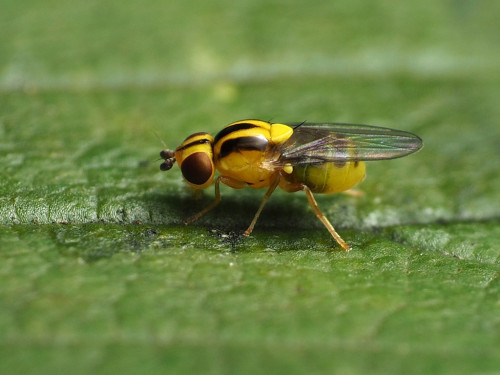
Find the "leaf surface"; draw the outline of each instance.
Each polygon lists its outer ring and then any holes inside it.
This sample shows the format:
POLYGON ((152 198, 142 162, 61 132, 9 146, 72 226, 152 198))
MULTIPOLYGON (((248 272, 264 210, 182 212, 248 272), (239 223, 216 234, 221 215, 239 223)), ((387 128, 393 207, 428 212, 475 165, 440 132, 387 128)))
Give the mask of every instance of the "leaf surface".
POLYGON ((0 373, 232 373, 269 373, 408 374, 494 374, 500 367, 500 175, 498 171, 500 132, 497 2, 422 2, 416 3, 348 1, 334 2, 221 1, 196 3, 196 13, 183 3, 62 1, 35 2, 26 0, 2 5, 0 47, 0 373), (242 237, 265 191, 223 189, 220 206, 191 226, 183 226, 183 220, 213 201, 212 188, 197 198, 184 185, 178 168, 160 173, 158 155, 164 144, 173 149, 190 133, 205 131, 213 134, 229 123, 246 117, 283 122, 343 122, 372 124, 410 131, 423 138, 425 146, 419 153, 397 160, 369 163, 361 197, 342 195, 316 197, 321 208, 353 250, 342 253, 313 214, 303 193, 275 192, 250 237, 242 237))

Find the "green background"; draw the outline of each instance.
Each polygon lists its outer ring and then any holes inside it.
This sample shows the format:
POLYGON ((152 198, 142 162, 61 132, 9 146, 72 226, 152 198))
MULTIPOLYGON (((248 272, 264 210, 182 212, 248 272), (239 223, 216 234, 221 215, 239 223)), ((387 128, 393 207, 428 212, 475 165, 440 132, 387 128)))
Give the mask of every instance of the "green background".
POLYGON ((0 374, 109 373, 254 373, 265 370, 272 373, 403 374, 500 374, 500 184, 498 154, 500 150, 500 62, 499 1, 408 1, 197 1, 189 2, 123 1, 1 1, 0 26, 0 374), (369 164, 363 197, 317 196, 320 206, 353 250, 348 253, 340 251, 310 209, 303 193, 275 192, 250 238, 241 237, 265 191, 222 189, 222 204, 214 211, 187 228, 181 222, 213 200, 213 189, 196 198, 184 185, 177 167, 166 173, 159 172, 158 154, 164 142, 172 149, 194 131, 216 132, 228 123, 245 118, 258 118, 280 122, 299 121, 366 123, 412 131, 424 138, 425 149, 404 159, 369 164))

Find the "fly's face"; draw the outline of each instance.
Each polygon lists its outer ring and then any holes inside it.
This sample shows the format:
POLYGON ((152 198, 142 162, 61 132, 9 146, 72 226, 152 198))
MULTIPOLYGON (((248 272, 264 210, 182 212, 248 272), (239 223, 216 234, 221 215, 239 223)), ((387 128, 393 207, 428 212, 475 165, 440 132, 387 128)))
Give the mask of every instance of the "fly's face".
POLYGON ((173 165, 177 161, 186 182, 195 189, 203 189, 208 187, 212 183, 215 172, 215 168, 213 160, 213 149, 212 151, 213 138, 210 134, 201 132, 193 134, 185 139, 183 143, 175 151, 169 150, 164 150, 160 152, 160 156, 164 161, 159 168, 164 171, 169 170, 173 165))

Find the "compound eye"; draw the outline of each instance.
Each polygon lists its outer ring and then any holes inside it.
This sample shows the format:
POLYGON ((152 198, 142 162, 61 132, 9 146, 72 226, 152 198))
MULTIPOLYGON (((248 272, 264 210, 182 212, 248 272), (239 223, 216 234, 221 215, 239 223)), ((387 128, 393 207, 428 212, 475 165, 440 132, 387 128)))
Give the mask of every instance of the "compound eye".
POLYGON ((190 155, 182 161, 181 170, 183 175, 187 182, 191 184, 194 188, 204 188, 208 186, 212 181, 214 173, 214 167, 213 162, 211 158, 207 153, 203 152, 197 152, 190 155))

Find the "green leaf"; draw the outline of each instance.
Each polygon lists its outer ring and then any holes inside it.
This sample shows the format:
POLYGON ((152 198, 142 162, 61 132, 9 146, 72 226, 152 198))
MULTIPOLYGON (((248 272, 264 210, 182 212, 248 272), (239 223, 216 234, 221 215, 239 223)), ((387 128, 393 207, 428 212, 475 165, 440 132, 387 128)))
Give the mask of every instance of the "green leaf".
POLYGON ((63 373, 247 373, 428 374, 494 374, 500 367, 500 176, 497 162, 500 142, 498 2, 382 2, 350 1, 330 2, 222 1, 193 3, 62 1, 36 2, 27 0, 2 4, 0 54, 0 374, 63 373), (411 131, 424 138, 425 147, 417 154, 396 160, 370 163, 362 197, 317 195, 320 207, 353 250, 343 253, 313 214, 303 193, 274 192, 250 237, 242 236, 260 203, 265 191, 221 189, 222 203, 190 227, 182 222, 214 199, 211 187, 199 198, 186 188, 177 166, 167 173, 159 171, 158 154, 164 144, 175 149, 189 133, 204 131, 215 133, 228 123, 245 118, 258 118, 279 122, 313 121, 366 123, 411 131))

